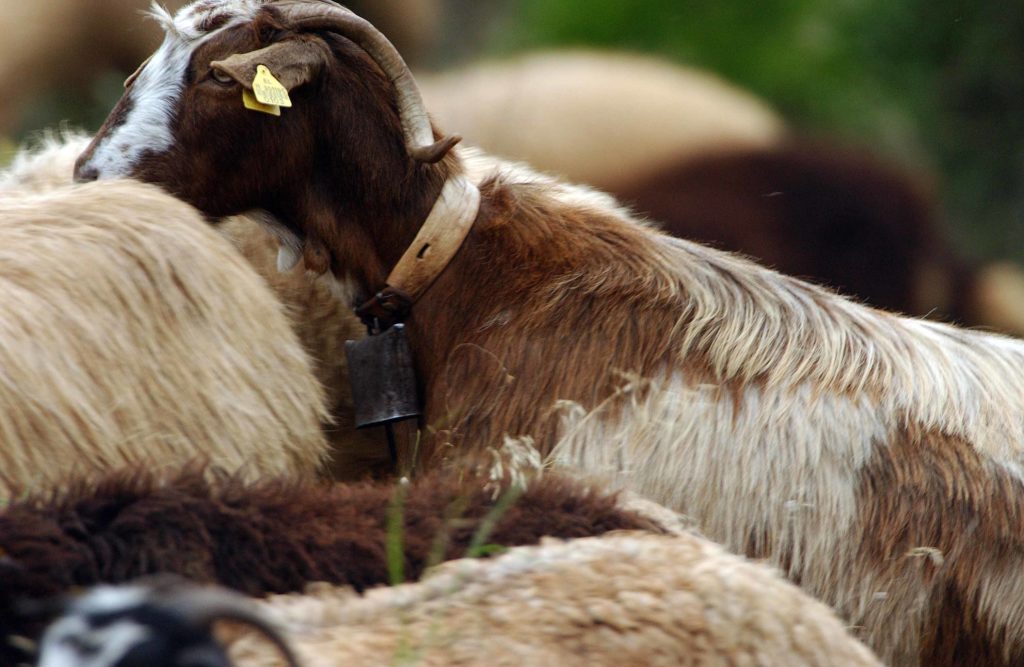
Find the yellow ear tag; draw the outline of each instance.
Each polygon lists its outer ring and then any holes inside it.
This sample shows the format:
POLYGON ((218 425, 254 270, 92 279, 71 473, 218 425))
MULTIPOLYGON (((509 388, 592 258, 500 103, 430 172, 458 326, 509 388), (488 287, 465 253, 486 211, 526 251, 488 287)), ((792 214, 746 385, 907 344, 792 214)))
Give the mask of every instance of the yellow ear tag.
POLYGON ((292 105, 287 89, 275 78, 267 67, 263 65, 258 65, 256 75, 251 85, 257 101, 263 104, 284 107, 291 107, 292 105))
POLYGON ((266 105, 259 102, 253 94, 253 93, 246 89, 243 89, 242 97, 245 108, 263 113, 269 114, 275 116, 281 116, 280 107, 275 105, 266 105))

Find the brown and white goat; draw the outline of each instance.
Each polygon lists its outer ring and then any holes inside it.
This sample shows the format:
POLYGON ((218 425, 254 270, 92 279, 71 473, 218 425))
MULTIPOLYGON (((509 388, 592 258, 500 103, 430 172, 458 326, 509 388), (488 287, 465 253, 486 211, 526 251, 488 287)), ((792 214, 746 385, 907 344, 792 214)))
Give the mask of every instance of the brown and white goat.
POLYGON ((163 19, 168 37, 131 86, 77 166, 80 180, 130 175, 160 184, 215 217, 259 207, 268 210, 311 249, 327 249, 330 270, 365 300, 379 290, 426 220, 475 210, 474 183, 480 194, 479 214, 459 250, 414 306, 406 321, 420 379, 428 430, 420 452, 429 462, 500 443, 507 436, 526 438, 563 465, 599 474, 694 516, 705 534, 744 554, 771 559, 804 588, 833 605, 889 662, 940 664, 983 655, 995 665, 1024 658, 1024 343, 875 311, 734 256, 660 234, 627 215, 610 197, 478 155, 447 153, 452 142, 437 141, 402 60, 370 25, 326 0, 204 0, 163 19), (290 90, 294 106, 278 117, 247 111, 241 100, 259 64, 267 65, 290 90), (456 190, 468 193, 465 201, 439 196, 456 190))

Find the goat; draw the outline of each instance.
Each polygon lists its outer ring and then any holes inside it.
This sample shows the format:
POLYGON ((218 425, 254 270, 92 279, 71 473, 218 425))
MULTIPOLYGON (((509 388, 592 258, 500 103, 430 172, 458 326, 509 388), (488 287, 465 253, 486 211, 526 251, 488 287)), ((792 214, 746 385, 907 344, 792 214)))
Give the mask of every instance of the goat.
POLYGON ((403 315, 419 378, 426 428, 420 450, 423 466, 456 465, 465 453, 520 437, 562 466, 598 475, 693 517, 706 535, 747 556, 769 559, 813 595, 834 606, 888 662, 942 664, 980 654, 999 664, 1024 659, 1024 507, 1024 342, 879 312, 731 255, 662 234, 630 216, 611 197, 484 156, 451 150, 457 138, 437 138, 402 59, 371 26, 327 0, 206 0, 163 19, 168 35, 75 166, 80 181, 129 175, 161 185, 215 218, 258 207, 272 213, 300 243, 326 249, 332 274, 351 285, 363 312, 376 321, 403 315), (279 117, 248 111, 241 102, 260 64, 279 77, 294 106, 279 117), (409 265, 433 267, 410 280, 417 289, 403 296, 409 265), (442 240, 442 249, 423 245, 423 235, 442 240))
POLYGON ((124 181, 73 186, 38 194, 9 191, 0 199, 0 300, 4 311, 0 328, 0 497, 61 483, 72 472, 102 472, 114 466, 143 462, 162 470, 197 458, 243 474, 316 474, 329 453, 319 423, 327 419, 320 388, 280 306, 250 266, 187 205, 146 184, 124 181), (252 330, 253 336, 237 337, 239 329, 252 330))
MULTIPOLYGON (((250 595, 300 591, 309 582, 324 581, 363 590, 391 582, 396 561, 404 578, 416 580, 431 563, 501 546, 535 544, 543 535, 575 539, 624 529, 676 534, 680 529, 646 507, 551 474, 532 481, 523 492, 501 481, 486 485, 476 476, 429 475, 409 483, 325 484, 286 478, 269 478, 250 483, 231 477, 210 482, 200 469, 192 467, 165 481, 131 468, 101 480, 69 481, 63 491, 37 494, 10 503, 0 514, 0 636, 38 637, 40 619, 17 614, 19 601, 45 599, 86 585, 126 583, 141 576, 165 573, 182 575, 203 583, 216 583, 250 595), (390 557, 389 541, 396 537, 401 551, 390 557)), ((0 661, 10 665, 14 645, 0 648, 0 661)))
MULTIPOLYGON (((284 306, 290 322, 309 358, 315 375, 323 389, 332 420, 323 424, 330 448, 328 471, 335 480, 355 480, 372 473, 379 477, 391 465, 385 444, 378 433, 354 430, 354 413, 343 345, 345 340, 360 338, 365 334, 365 328, 351 312, 332 295, 330 281, 317 279, 296 268, 288 268, 288 258, 279 259, 278 243, 270 233, 249 214, 235 217, 218 226, 217 230, 230 241, 261 276, 284 306)), ((44 133, 37 146, 19 151, 8 169, 0 174, 0 194, 32 193, 41 194, 73 185, 74 160, 89 144, 91 137, 81 133, 64 131, 44 133)), ((127 198, 133 190, 122 188, 108 193, 114 207, 129 208, 133 205, 127 198)), ((134 205, 143 210, 149 203, 149 189, 141 189, 142 198, 134 205)), ((93 207, 102 207, 101 192, 93 192, 93 207)))
MULTIPOLYGON (((300 663, 306 667, 338 667, 348 664, 390 666, 408 655, 423 666, 606 665, 881 665, 868 649, 850 635, 831 610, 782 579, 774 570, 725 552, 721 547, 692 534, 671 537, 626 533, 572 541, 544 540, 540 546, 520 547, 489 561, 460 560, 447 563, 415 585, 373 590, 360 598, 348 590, 315 585, 305 594, 277 595, 259 603, 266 616, 279 621, 300 663)), ((249 633, 231 642, 229 653, 239 665, 282 666, 281 658, 249 633)))
POLYGON ((444 564, 419 583, 373 590, 360 597, 350 589, 315 583, 303 594, 276 595, 248 604, 236 594, 172 581, 96 588, 77 600, 43 635, 39 667, 147 667, 137 655, 157 653, 167 666, 218 667, 229 664, 228 653, 239 667, 391 665, 409 660, 419 665, 718 665, 722 664, 843 666, 880 665, 868 649, 850 636, 831 610, 782 579, 771 568, 742 559, 691 533, 674 537, 621 533, 569 542, 545 539, 540 546, 518 547, 489 561, 461 560, 444 564), (226 637, 227 651, 215 640, 210 627, 216 619, 241 620, 252 629, 226 637), (173 662, 178 655, 192 655, 194 662, 173 662), (86 662, 97 651, 105 657, 86 662))

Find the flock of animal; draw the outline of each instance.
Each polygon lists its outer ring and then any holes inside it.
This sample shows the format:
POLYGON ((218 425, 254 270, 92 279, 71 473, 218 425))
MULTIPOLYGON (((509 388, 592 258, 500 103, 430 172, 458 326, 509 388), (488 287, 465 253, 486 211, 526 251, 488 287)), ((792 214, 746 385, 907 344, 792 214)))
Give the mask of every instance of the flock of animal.
POLYGON ((1012 665, 1024 654, 1024 341, 891 314, 686 237, 725 245, 903 312, 933 311, 1018 332, 1012 301, 990 293, 1018 289, 1014 270, 971 266, 949 250, 921 185, 873 158, 798 141, 764 105, 712 78, 645 60, 583 53, 541 56, 422 80, 423 94, 395 49, 372 25, 329 0, 198 0, 175 13, 155 12, 166 36, 96 135, 58 134, 19 155, 0 181, 0 571, 0 663, 58 667, 393 664, 1012 665), (354 307, 405 321, 424 413, 400 442, 396 469, 379 434, 355 431, 342 342, 364 334, 354 307), (244 104, 259 66, 272 69, 293 105, 272 116, 244 104), (437 266, 421 294, 399 300, 394 267, 410 258, 437 266), (449 255, 420 243, 423 227, 444 229, 461 219, 472 221, 449 255), (598 185, 625 200, 458 142, 443 131, 463 131, 478 146, 598 185), (630 115, 625 101, 651 100, 644 113, 630 115), (828 261, 813 258, 812 245, 833 250, 828 261), (558 95, 572 81, 590 94, 558 95), (665 231, 630 211, 650 212, 665 231))

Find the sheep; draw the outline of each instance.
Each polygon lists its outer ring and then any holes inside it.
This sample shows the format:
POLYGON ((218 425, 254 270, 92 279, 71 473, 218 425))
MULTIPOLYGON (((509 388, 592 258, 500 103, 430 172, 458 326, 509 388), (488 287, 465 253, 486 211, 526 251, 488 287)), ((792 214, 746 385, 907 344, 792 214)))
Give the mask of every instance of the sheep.
POLYGON ((457 128, 466 140, 492 154, 515 160, 612 192, 637 180, 659 173, 662 168, 714 150, 776 146, 788 133, 784 123, 764 102, 708 72, 637 54, 569 50, 527 54, 510 60, 480 63, 447 72, 418 76, 426 106, 443 126, 457 128))
MULTIPOLYGON (((266 282, 284 306, 290 322, 311 361, 315 376, 323 388, 332 419, 323 425, 331 449, 326 471, 336 480, 355 480, 369 475, 384 476, 392 467, 383 436, 375 431, 354 431, 354 413, 343 345, 346 340, 362 338, 366 329, 351 311, 332 295, 330 281, 316 279, 299 268, 281 271, 278 262, 278 244, 274 237, 250 215, 242 215, 223 222, 216 229, 235 246, 266 282)), ((29 193, 41 194, 73 185, 74 161, 92 139, 80 131, 45 132, 36 146, 19 151, 8 169, 0 174, 0 194, 29 193)), ((129 206, 125 190, 109 193, 120 206, 129 206)), ((147 204, 144 198, 136 204, 141 208, 147 204)))
POLYGON ((163 17, 168 36, 76 164, 76 178, 85 181, 128 175, 160 184, 214 218, 256 208, 268 210, 300 243, 325 249, 334 278, 347 283, 374 327, 404 321, 419 380, 425 428, 417 453, 422 467, 459 466, 461 457, 508 440, 529 444, 561 467, 594 475, 693 517, 704 534, 740 554, 769 560, 812 595, 832 606, 885 661, 897 664, 948 664, 951 655, 979 653, 1007 663, 1024 659, 1024 518, 1024 419, 1024 342, 877 311, 727 253, 664 235, 630 215, 611 197, 491 157, 453 148, 457 140, 432 129, 402 59, 373 28, 332 2, 309 0, 209 0, 163 17), (278 117, 250 111, 241 102, 260 64, 277 74, 293 105, 278 117))
MULTIPOLYGON (((216 583, 250 595, 300 591, 310 582, 325 581, 362 590, 390 583, 395 573, 416 581, 431 563, 502 546, 535 544, 543 535, 576 539, 625 529, 677 535, 681 527, 650 508, 560 476, 546 475, 532 481, 525 490, 500 480, 489 485, 477 476, 427 475, 407 483, 326 484, 289 478, 266 478, 253 483, 230 477, 209 481, 201 468, 192 467, 161 481, 139 469, 126 469, 101 480, 68 481, 63 491, 37 494, 12 502, 0 514, 0 638, 16 636, 37 640, 41 619, 17 613, 19 601, 45 599, 86 585, 125 583, 141 576, 163 573, 182 575, 203 583, 216 583), (389 560, 389 543, 397 534, 401 551, 389 560)), ((0 663, 9 665, 18 656, 16 645, 0 646, 0 663)))
POLYGON ((0 199, 0 300, 4 310, 0 331, 0 498, 59 483, 74 471, 103 471, 118 465, 144 462, 158 469, 198 458, 249 476, 268 473, 316 475, 328 453, 319 423, 327 419, 321 390, 278 302, 251 268, 189 206, 144 183, 123 181, 75 186, 39 194, 9 192, 0 199), (252 336, 237 337, 240 328, 259 332, 252 336))
POLYGON ((15 153, 9 165, 0 174, 0 195, 35 194, 44 194, 53 190, 68 187, 74 184, 73 173, 76 158, 91 140, 90 136, 83 133, 65 129, 58 131, 48 130, 41 133, 34 145, 24 147, 15 153))
MULTIPOLYGON (((356 430, 354 409, 344 345, 347 340, 358 340, 366 334, 366 328, 345 304, 334 296, 331 282, 304 270, 301 265, 285 271, 279 269, 279 242, 252 215, 240 215, 223 222, 215 228, 233 244, 264 279, 286 308, 294 330, 311 360, 318 380, 324 388, 332 422, 324 426, 331 448, 329 471, 334 480, 352 481, 369 476, 383 478, 394 472, 394 463, 390 458, 383 434, 376 429, 356 430)), ((398 435, 407 440, 411 435, 401 430, 398 435)))
MULTIPOLYGON (((730 664, 783 665, 881 665, 868 649, 850 636, 830 609, 809 597, 768 568, 739 558, 696 536, 671 537, 620 534, 566 542, 546 539, 541 546, 518 548, 490 562, 463 560, 446 564, 418 585, 371 591, 360 600, 344 589, 314 588, 308 596, 274 596, 262 604, 267 614, 283 620, 300 662, 308 667, 330 667, 348 664, 388 665, 406 655, 423 665, 707 665, 730 664)), ((230 652, 240 665, 281 665, 280 660, 250 635, 235 642, 230 652)))
POLYGON ((164 647, 165 656, 201 650, 217 660, 187 664, 213 667, 227 664, 225 652, 238 667, 389 665, 618 665, 881 665, 866 647, 852 638, 828 607, 809 597, 765 565, 748 562, 693 534, 673 537, 622 533, 568 542, 546 538, 540 546, 518 547, 490 561, 464 559, 444 564, 420 583, 370 591, 362 598, 348 589, 314 584, 303 594, 276 595, 254 604, 227 591, 196 588, 180 582, 97 588, 87 593, 48 629, 41 644, 40 667, 134 667, 135 662, 118 662, 148 644, 164 647), (222 634, 228 651, 215 640, 210 627, 216 619, 242 620, 247 628, 222 634), (104 658, 86 663, 87 648, 102 651, 104 658))

